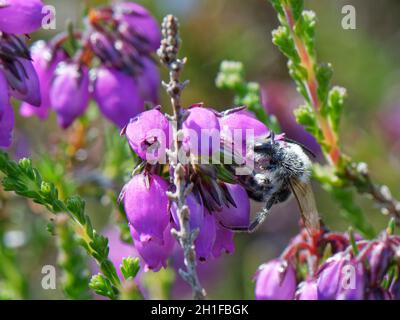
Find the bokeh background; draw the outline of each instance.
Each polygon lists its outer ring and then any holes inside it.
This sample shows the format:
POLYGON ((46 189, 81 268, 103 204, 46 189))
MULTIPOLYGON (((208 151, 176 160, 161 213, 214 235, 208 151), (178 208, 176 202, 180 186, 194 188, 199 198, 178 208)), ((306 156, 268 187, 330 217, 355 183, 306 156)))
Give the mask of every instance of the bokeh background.
MULTIPOLYGON (((323 1, 311 0, 306 2, 307 7, 316 11, 318 19, 317 34, 318 60, 332 63, 334 68, 334 83, 346 87, 349 93, 341 129, 341 139, 344 150, 356 160, 367 162, 375 179, 389 186, 396 197, 400 197, 400 23, 400 2, 396 0, 327 0, 323 1), (342 8, 346 3, 356 7, 357 30, 343 30, 341 24, 342 8)), ((137 0, 154 14, 160 22, 165 14, 172 13, 178 17, 181 23, 182 53, 188 60, 183 76, 191 81, 184 93, 183 100, 185 105, 201 102, 220 110, 232 105, 232 93, 215 88, 215 78, 222 60, 243 61, 247 79, 261 83, 263 101, 268 110, 277 116, 288 135, 301 141, 318 150, 314 142, 294 121, 292 111, 301 101, 287 72, 286 60, 271 43, 271 32, 278 24, 274 11, 267 0, 137 0)), ((14 146, 10 151, 16 159, 25 156, 31 156, 47 178, 57 184, 64 196, 76 191, 86 199, 88 212, 98 230, 105 230, 116 221, 113 199, 117 195, 134 163, 126 151, 126 144, 113 127, 98 117, 96 108, 92 107, 88 115, 67 131, 63 131, 57 127, 54 114, 44 123, 34 118, 26 119, 18 117, 14 146)), ((64 299, 61 289, 43 291, 41 284, 43 264, 57 265, 57 253, 54 237, 45 229, 51 216, 31 203, 0 190, 0 234, 4 247, 11 252, 12 258, 18 265, 17 270, 7 265, 7 259, 0 260, 0 287, 3 275, 12 275, 20 287, 20 297, 34 299, 64 299)), ((200 267, 200 276, 210 298, 229 299, 253 299, 253 275, 259 265, 279 255, 292 237, 298 232, 298 210, 293 200, 275 207, 266 222, 256 234, 239 234, 235 236, 236 252, 200 267)), ((48 39, 65 29, 66 21, 71 20, 78 28, 86 6, 103 4, 107 1, 47 0, 45 3, 54 5, 57 13, 57 30, 43 30, 33 34, 33 39, 48 39)), ((349 225, 330 195, 314 185, 319 209, 326 224, 331 230, 346 231, 349 225)), ((355 200, 363 209, 367 219, 377 232, 386 226, 388 218, 381 215, 369 199, 357 196, 355 200)), ((146 280, 152 288, 153 297, 168 298, 165 288, 159 288, 160 279, 172 279, 172 271, 163 271, 156 275, 150 275, 146 280)), ((178 280, 173 290, 172 298, 181 298, 191 296, 185 284, 178 280)), ((112 252, 126 252, 118 246, 118 236, 112 236, 112 252)), ((162 104, 165 111, 169 110, 168 97, 162 92, 162 104)), ((260 204, 252 203, 253 212, 260 208, 260 204)))

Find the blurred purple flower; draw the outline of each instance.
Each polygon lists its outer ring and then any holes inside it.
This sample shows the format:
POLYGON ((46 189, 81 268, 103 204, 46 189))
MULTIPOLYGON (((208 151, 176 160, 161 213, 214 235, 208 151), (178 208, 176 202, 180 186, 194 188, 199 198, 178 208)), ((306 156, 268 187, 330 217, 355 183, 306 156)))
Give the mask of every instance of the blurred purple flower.
POLYGON ((299 97, 294 87, 283 82, 270 82, 265 85, 261 92, 263 105, 264 105, 269 114, 275 115, 279 121, 282 131, 286 133, 286 136, 299 142, 310 148, 316 154, 320 153, 320 147, 313 136, 306 131, 303 126, 299 125, 296 121, 293 111, 301 102, 299 101, 299 97))
POLYGON ((125 130, 124 129, 128 141, 131 147, 137 154, 140 158, 147 160, 157 160, 165 156, 166 150, 170 145, 170 139, 169 137, 171 128, 168 119, 157 109, 153 109, 148 111, 143 112, 136 117, 131 119, 125 130))
POLYGON ((280 259, 275 259, 260 266, 255 277, 256 282, 255 291, 256 300, 291 300, 294 298, 296 287, 296 277, 294 268, 288 261, 280 259))
POLYGON ((38 77, 34 68, 32 64, 29 60, 21 58, 17 58, 14 60, 14 64, 17 73, 15 74, 6 73, 7 78, 9 82, 10 88, 10 94, 14 97, 18 99, 29 103, 35 106, 40 106, 41 102, 40 86, 38 77))
POLYGON ((155 242, 153 238, 143 239, 132 226, 131 224, 130 227, 131 233, 134 240, 135 247, 145 263, 145 272, 149 269, 153 271, 159 271, 162 267, 167 268, 167 260, 173 251, 174 245, 176 241, 171 234, 171 227, 172 226, 168 225, 163 232, 163 242, 161 243, 156 241, 155 242))
POLYGON ((245 189, 238 184, 230 184, 226 183, 227 188, 231 196, 236 204, 236 208, 232 205, 228 206, 223 206, 221 210, 214 212, 217 219, 226 227, 245 227, 249 226, 250 222, 250 203, 249 198, 245 189))
POLYGON ((100 67, 96 73, 93 96, 104 116, 121 128, 123 128, 129 121, 132 118, 144 110, 144 101, 139 92, 138 85, 134 78, 123 72, 112 68, 100 67))
POLYGON ((0 147, 4 148, 8 148, 11 145, 12 141, 12 133, 14 125, 15 120, 14 117, 14 112, 12 108, 8 103, 4 107, 2 116, 0 119, 0 147))
POLYGON ((10 102, 9 103, 8 84, 6 78, 4 75, 4 73, 0 71, 0 122, 6 109, 10 102))
POLYGON ((215 113, 211 109, 196 105, 188 109, 189 115, 183 124, 182 129, 184 136, 183 145, 187 152, 191 152, 194 156, 209 156, 211 151, 220 151, 218 150, 212 150, 213 141, 219 144, 220 138, 219 132, 220 128, 218 119, 215 113))
POLYGON ((136 76, 136 81, 139 87, 141 96, 144 101, 151 102, 156 105, 159 100, 159 91, 161 82, 159 70, 157 65, 153 61, 148 58, 143 58, 143 67, 141 73, 136 76))
POLYGON ((66 58, 66 55, 62 49, 54 53, 46 43, 42 40, 36 42, 31 48, 32 64, 38 76, 41 98, 41 104, 37 107, 27 102, 22 104, 20 110, 20 114, 25 117, 36 115, 39 119, 44 120, 47 118, 49 109, 51 105, 49 95, 49 91, 54 73, 58 64, 66 58))
MULTIPOLYGON (((135 258, 140 256, 139 255, 136 249, 133 244, 134 243, 129 244, 124 242, 120 239, 120 233, 117 227, 112 226, 104 230, 102 234, 109 239, 109 252, 108 257, 115 267, 120 278, 123 279, 123 276, 120 270, 120 266, 123 258, 131 257, 135 258)), ((138 281, 138 276, 134 279, 138 281)), ((140 274, 142 271, 142 267, 139 272, 140 274)))
POLYGON ((65 62, 59 64, 56 70, 54 79, 50 91, 50 100, 53 108, 57 115, 59 124, 63 128, 69 127, 76 118, 83 114, 87 107, 89 102, 89 76, 87 67, 82 65, 80 66, 74 63, 63 63, 65 62))
POLYGON ((204 209, 205 214, 204 217, 204 221, 199 234, 194 243, 195 245, 197 259, 202 262, 205 262, 209 257, 211 253, 216 237, 216 222, 214 217, 208 210, 204 209))
POLYGON ((15 34, 27 34, 33 32, 39 28, 40 28, 44 14, 43 15, 42 10, 44 5, 41 0, 2 0, 0 6, 0 31, 3 32, 15 34))
POLYGON ((298 300, 318 300, 318 295, 317 284, 315 280, 310 280, 312 281, 305 281, 300 283, 297 288, 295 295, 295 299, 298 300))
POLYGON ((121 23, 126 23, 129 27, 131 33, 137 34, 147 42, 152 50, 156 50, 159 48, 161 39, 160 27, 158 23, 150 14, 144 7, 138 4, 130 2, 122 2, 114 5, 114 15, 117 21, 121 23))
POLYGON ((153 175, 137 174, 125 185, 122 191, 121 197, 123 197, 124 207, 128 220, 132 227, 136 231, 137 237, 142 242, 151 240, 160 244, 164 243, 165 239, 163 238, 165 229, 169 223, 170 217, 168 210, 168 199, 166 193, 168 189, 168 185, 166 181, 157 175, 153 175))

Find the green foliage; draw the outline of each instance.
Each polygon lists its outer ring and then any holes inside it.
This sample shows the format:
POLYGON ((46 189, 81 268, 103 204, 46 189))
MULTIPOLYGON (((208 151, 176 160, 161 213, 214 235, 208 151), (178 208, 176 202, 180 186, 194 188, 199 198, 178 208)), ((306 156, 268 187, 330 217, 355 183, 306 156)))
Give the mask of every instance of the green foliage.
POLYGON ((131 278, 135 278, 140 269, 140 263, 139 258, 126 257, 128 258, 123 258, 122 263, 120 267, 121 272, 126 280, 130 279, 131 278))
POLYGON ((97 294, 107 297, 114 300, 117 299, 118 295, 118 291, 116 289, 108 279, 101 274, 99 272, 99 274, 92 276, 91 281, 90 279, 89 287, 94 290, 97 294))
POLYGON ((80 245, 84 247, 88 254, 95 258, 108 283, 113 286, 113 292, 117 292, 120 285, 120 281, 114 266, 108 258, 108 239, 98 234, 93 228, 89 216, 85 214, 85 202, 80 198, 76 196, 70 197, 63 201, 58 197, 58 189, 50 182, 43 181, 42 177, 37 169, 33 167, 30 159, 22 159, 17 163, 9 159, 8 155, 4 151, 0 151, 0 169, 5 175, 2 181, 3 186, 6 191, 13 191, 17 194, 31 199, 35 202, 44 206, 50 211, 56 214, 62 212, 67 214, 75 224, 79 230, 80 236, 80 245))
POLYGON ((81 300, 90 298, 91 296, 88 291, 88 287, 90 278, 86 258, 87 257, 79 244, 79 240, 76 235, 75 231, 71 225, 70 225, 68 217, 64 215, 59 215, 57 218, 56 227, 56 231, 58 238, 58 244, 59 250, 58 263, 63 272, 63 275, 61 281, 66 296, 71 299, 77 299, 81 300))
POLYGON ((276 117, 272 115, 268 115, 261 102, 260 88, 258 83, 254 82, 246 82, 244 68, 242 62, 228 61, 223 61, 220 66, 220 70, 216 78, 216 87, 222 89, 228 89, 234 91, 235 95, 234 100, 234 104, 238 106, 246 106, 248 110, 254 113, 258 119, 264 123, 269 129, 275 132, 279 132, 280 128, 276 117))

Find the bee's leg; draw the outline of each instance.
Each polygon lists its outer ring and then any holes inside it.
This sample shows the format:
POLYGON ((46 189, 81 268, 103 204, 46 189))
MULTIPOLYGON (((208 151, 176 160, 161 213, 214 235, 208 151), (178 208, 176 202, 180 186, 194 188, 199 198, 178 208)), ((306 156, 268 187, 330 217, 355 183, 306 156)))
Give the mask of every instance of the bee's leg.
POLYGON ((255 219, 251 222, 249 226, 245 227, 228 227, 224 225, 222 226, 232 231, 239 232, 244 232, 251 233, 257 230, 259 226, 263 223, 268 215, 270 209, 274 203, 274 199, 270 199, 272 200, 268 201, 264 208, 263 208, 261 212, 257 213, 255 219))

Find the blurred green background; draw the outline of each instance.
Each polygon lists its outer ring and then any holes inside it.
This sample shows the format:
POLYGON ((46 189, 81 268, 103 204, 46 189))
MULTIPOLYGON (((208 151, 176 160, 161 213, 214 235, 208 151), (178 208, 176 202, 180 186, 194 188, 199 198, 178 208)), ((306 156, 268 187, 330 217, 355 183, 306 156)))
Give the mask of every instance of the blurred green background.
MULTIPOLYGON (((346 87, 349 95, 342 123, 341 138, 343 149, 356 160, 367 162, 375 180, 387 184, 396 197, 400 197, 400 137, 388 132, 386 122, 391 116, 392 109, 400 106, 400 2, 396 0, 327 0, 323 1, 311 0, 306 2, 306 6, 318 13, 317 44, 319 61, 332 62, 334 69, 334 83, 346 87), (346 3, 356 7, 357 30, 344 30, 341 25, 343 15, 341 11, 346 3)), ((189 58, 183 76, 191 81, 183 96, 184 105, 200 102, 221 110, 232 105, 232 93, 219 90, 215 87, 215 78, 222 60, 236 60, 244 63, 248 80, 259 82, 265 90, 263 95, 267 102, 272 98, 284 100, 283 107, 289 110, 301 102, 287 73, 286 60, 271 43, 271 32, 278 24, 275 13, 267 0, 148 0, 135 2, 145 5, 161 22, 163 16, 169 13, 176 15, 181 22, 182 56, 189 58), (273 88, 284 88, 275 92, 273 88)), ((97 188, 95 179, 98 167, 107 169, 106 174, 114 180, 111 190, 117 195, 123 184, 124 173, 116 172, 120 168, 133 168, 133 159, 123 159, 124 153, 111 155, 107 153, 107 144, 100 134, 105 131, 124 148, 124 141, 112 127, 101 120, 96 120, 96 109, 92 108, 92 114, 82 121, 87 128, 86 147, 79 148, 81 157, 72 159, 65 144, 76 144, 77 126, 64 132, 56 126, 54 114, 45 124, 34 118, 28 119, 18 118, 14 147, 11 151, 16 157, 30 155, 49 179, 59 185, 65 195, 76 188, 88 202, 87 209, 98 229, 103 229, 113 218, 113 207, 110 196, 97 188), (58 161, 57 165, 41 160, 44 156, 58 161), (64 165, 73 169, 65 172, 64 165)), ((293 200, 274 208, 263 227, 255 235, 239 234, 235 236, 236 252, 231 256, 224 256, 210 266, 203 279, 209 298, 230 299, 253 299, 253 275, 259 265, 279 255, 292 237, 298 232, 298 211, 293 200)), ((20 271, 15 270, 15 278, 21 273, 28 277, 27 283, 21 279, 22 297, 41 299, 64 298, 60 290, 43 290, 40 285, 42 266, 46 264, 56 265, 57 254, 54 238, 46 230, 47 219, 44 212, 26 201, 0 191, 0 226, 3 236, 10 238, 6 245, 16 248, 16 258, 20 271)), ((67 18, 78 25, 86 6, 108 3, 105 1, 48 0, 45 3, 54 5, 57 13, 57 30, 36 32, 32 39, 47 39, 64 29, 67 18)), ((349 225, 330 196, 315 185, 316 196, 320 213, 331 230, 346 231, 349 225)), ((356 196, 356 201, 364 210, 367 219, 378 232, 387 225, 388 218, 383 216, 368 199, 356 196)), ((165 111, 169 110, 169 98, 162 92, 162 104, 165 111)), ((253 212, 261 206, 253 203, 253 212)), ((190 297, 184 293, 178 297, 190 297)))

